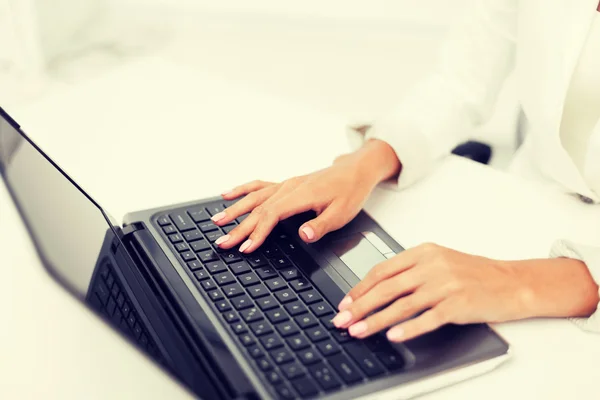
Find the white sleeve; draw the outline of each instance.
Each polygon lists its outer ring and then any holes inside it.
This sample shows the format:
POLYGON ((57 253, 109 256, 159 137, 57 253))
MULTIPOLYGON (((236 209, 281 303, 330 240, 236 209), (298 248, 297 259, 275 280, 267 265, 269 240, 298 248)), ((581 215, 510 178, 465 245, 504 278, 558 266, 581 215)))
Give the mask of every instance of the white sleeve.
POLYGON ((398 106, 371 124, 365 136, 352 126, 348 131, 352 147, 359 146, 365 139, 376 138, 384 141, 392 146, 402 164, 402 168, 397 187, 402 188, 413 183, 425 174, 437 160, 448 154, 455 146, 467 139, 474 128, 487 120, 491 115, 503 83, 513 67, 517 25, 517 0, 478 0, 472 2, 469 12, 450 34, 443 48, 439 65, 431 76, 413 88, 398 106))
MULTIPOLYGON (((588 268, 589 272, 596 283, 600 286, 600 248, 591 246, 587 246, 570 242, 571 241, 560 240, 553 245, 550 256, 551 258, 562 257, 576 259, 584 262, 588 268)), ((594 314, 587 318, 572 318, 571 320, 582 329, 593 332, 600 333, 600 303, 594 314)))

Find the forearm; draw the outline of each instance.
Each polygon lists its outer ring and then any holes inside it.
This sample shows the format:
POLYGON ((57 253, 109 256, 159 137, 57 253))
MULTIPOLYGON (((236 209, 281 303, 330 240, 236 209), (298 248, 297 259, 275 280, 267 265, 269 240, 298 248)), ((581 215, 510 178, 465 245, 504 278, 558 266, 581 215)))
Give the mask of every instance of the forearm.
POLYGON ((586 317, 591 315, 596 309, 599 301, 598 286, 593 279, 584 263, 577 260, 565 258, 558 258, 554 259, 545 259, 507 262, 506 266, 512 271, 519 285, 519 291, 517 297, 525 317, 586 317))
POLYGON ((381 140, 376 139, 372 139, 365 142, 363 146, 354 152, 338 158, 336 162, 347 160, 347 158, 352 158, 355 166, 359 168, 369 182, 376 184, 382 181, 393 178, 398 176, 401 170, 401 164, 392 147, 387 143, 381 140))

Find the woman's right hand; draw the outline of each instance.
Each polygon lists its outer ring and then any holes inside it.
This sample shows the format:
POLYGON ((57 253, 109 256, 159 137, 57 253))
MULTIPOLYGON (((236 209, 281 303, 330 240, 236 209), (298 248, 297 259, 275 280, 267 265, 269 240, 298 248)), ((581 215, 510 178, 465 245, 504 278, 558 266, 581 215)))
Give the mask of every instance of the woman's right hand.
POLYGON ((303 241, 310 243, 318 240, 327 233, 340 228, 353 219, 362 208, 370 193, 378 183, 397 174, 400 169, 400 164, 393 150, 387 143, 377 140, 369 140, 359 151, 341 156, 328 168, 302 176, 294 177, 279 183, 255 181, 239 186, 222 195, 225 200, 232 200, 245 195, 245 197, 212 218, 215 224, 221 226, 225 225, 243 214, 250 213, 246 219, 228 234, 218 239, 216 243, 223 249, 229 249, 244 241, 240 248, 241 252, 250 253, 259 247, 279 221, 300 213, 311 210, 317 212, 317 217, 303 224, 299 229, 299 235, 303 241))

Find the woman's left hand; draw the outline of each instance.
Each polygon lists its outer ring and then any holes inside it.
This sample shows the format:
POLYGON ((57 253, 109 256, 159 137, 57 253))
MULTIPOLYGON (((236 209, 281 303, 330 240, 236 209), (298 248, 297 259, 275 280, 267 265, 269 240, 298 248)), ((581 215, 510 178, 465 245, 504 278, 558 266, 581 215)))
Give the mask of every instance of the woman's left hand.
POLYGON ((394 325, 386 334, 391 341, 404 341, 426 333, 448 323, 463 324, 481 322, 496 322, 524 318, 529 316, 521 300, 523 288, 513 268, 507 263, 463 253, 432 244, 425 244, 403 252, 373 268, 361 282, 352 289, 339 305, 339 312, 332 322, 339 328, 348 328, 351 336, 363 338, 394 325), (424 313, 412 319, 407 319, 420 312, 424 313))

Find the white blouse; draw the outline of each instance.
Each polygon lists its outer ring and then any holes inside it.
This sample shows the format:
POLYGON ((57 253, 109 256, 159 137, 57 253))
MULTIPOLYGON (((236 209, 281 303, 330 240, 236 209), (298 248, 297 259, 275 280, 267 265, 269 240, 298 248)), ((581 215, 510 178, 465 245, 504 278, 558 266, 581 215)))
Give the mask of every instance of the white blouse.
MULTIPOLYGON (((397 184, 398 191, 409 186, 428 173, 439 159, 447 155, 453 147, 468 139, 472 129, 486 122, 492 113, 500 90, 506 77, 514 70, 518 91, 518 99, 526 117, 524 127, 526 138, 514 158, 510 170, 527 178, 541 180, 595 207, 600 207, 600 16, 596 10, 599 0, 558 0, 554 1, 482 0, 473 3, 465 17, 450 34, 443 48, 439 64, 429 77, 416 85, 393 110, 373 120, 357 124, 350 131, 353 146, 360 139, 378 138, 390 144, 403 164, 397 184), (358 126, 369 126, 365 134, 358 126)), ((558 237, 549 257, 568 257, 584 261, 596 283, 600 284, 600 243, 597 238, 590 238, 593 246, 572 243, 558 237)), ((600 306, 590 318, 574 319, 583 329, 600 333, 600 306)))

